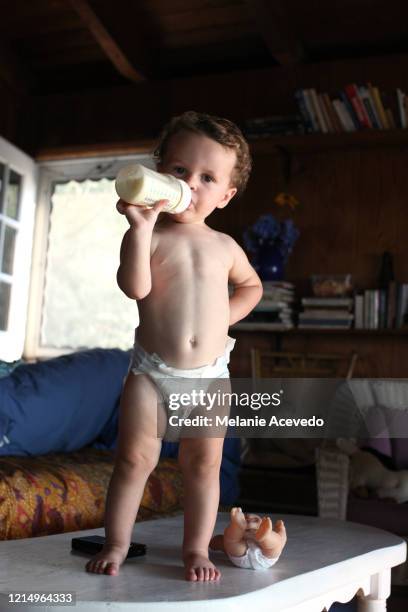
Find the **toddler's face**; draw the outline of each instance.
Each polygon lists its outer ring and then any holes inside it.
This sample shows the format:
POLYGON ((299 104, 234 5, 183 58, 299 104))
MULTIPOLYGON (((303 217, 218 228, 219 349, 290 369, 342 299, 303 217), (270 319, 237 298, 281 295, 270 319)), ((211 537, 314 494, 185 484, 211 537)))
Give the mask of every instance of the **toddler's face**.
POLYGON ((172 215, 173 220, 183 223, 201 223, 216 208, 223 208, 236 193, 236 188, 231 186, 231 177, 236 161, 235 151, 226 148, 215 141, 203 135, 184 130, 171 137, 164 158, 158 168, 160 172, 168 173, 187 182, 192 192, 192 201, 187 210, 179 214, 172 215))

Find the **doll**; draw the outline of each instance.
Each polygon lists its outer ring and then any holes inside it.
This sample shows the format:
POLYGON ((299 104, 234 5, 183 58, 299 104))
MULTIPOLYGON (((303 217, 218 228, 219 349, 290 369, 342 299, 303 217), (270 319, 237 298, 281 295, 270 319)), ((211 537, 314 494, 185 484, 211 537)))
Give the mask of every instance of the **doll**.
POLYGON ((234 507, 231 511, 230 522, 224 531, 224 535, 217 535, 212 538, 210 545, 211 550, 221 550, 225 552, 233 564, 241 568, 258 570, 259 569, 267 569, 276 563, 287 541, 285 526, 282 520, 278 520, 273 528, 271 518, 250 514, 244 514, 241 508, 234 507))

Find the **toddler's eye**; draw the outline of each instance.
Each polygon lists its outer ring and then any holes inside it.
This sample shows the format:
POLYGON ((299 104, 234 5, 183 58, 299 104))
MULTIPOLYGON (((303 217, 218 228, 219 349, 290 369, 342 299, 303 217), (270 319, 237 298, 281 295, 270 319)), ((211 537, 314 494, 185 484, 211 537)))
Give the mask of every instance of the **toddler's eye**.
POLYGON ((175 168, 174 166, 174 171, 176 174, 180 174, 180 175, 184 174, 185 170, 183 167, 177 166, 175 168))
POLYGON ((213 177, 210 175, 207 174, 203 175, 203 178, 205 182, 211 182, 213 181, 213 177))

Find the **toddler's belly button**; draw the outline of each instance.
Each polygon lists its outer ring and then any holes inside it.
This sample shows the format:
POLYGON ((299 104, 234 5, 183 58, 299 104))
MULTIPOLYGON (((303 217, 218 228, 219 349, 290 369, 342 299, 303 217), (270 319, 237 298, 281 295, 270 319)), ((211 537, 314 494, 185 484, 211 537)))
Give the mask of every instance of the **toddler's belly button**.
POLYGON ((189 341, 191 346, 193 347, 197 346, 197 340, 195 336, 192 336, 189 341))

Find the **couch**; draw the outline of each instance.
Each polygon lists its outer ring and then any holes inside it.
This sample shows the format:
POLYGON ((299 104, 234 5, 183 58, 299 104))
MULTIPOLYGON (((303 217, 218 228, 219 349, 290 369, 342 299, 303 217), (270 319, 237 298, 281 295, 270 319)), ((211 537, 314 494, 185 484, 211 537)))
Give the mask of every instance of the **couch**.
MULTIPOLYGON (((13 539, 102 527, 106 493, 113 466, 117 432, 118 408, 121 389, 129 364, 129 352, 113 349, 91 349, 32 364, 17 363, 13 368, 0 363, 0 486, 0 539, 13 539)), ((147 482, 137 520, 167 515, 183 509, 183 490, 181 473, 177 463, 178 444, 164 441, 159 463, 147 482)), ((232 505, 238 496, 238 475, 240 444, 238 439, 226 438, 224 447, 220 478, 222 505, 232 505)))

